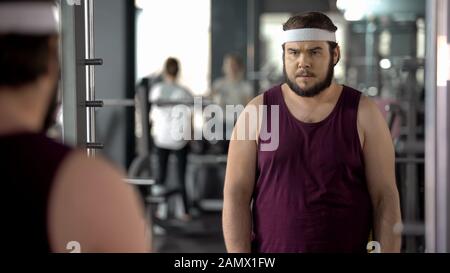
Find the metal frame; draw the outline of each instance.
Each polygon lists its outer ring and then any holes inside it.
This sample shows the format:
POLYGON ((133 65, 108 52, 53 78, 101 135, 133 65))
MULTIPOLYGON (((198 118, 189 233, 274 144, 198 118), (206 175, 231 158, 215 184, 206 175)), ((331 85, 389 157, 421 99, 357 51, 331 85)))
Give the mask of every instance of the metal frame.
POLYGON ((64 143, 80 147, 84 147, 87 141, 86 106, 85 108, 86 94, 86 76, 84 63, 85 51, 85 25, 83 7, 80 5, 69 5, 67 1, 60 1, 61 13, 61 27, 63 35, 61 35, 61 46, 62 56, 61 60, 62 72, 62 84, 63 120, 63 139, 64 143))
MULTIPOLYGON (((86 70, 86 93, 87 103, 91 102, 95 102, 95 69, 94 65, 101 65, 103 60, 95 59, 94 30, 94 4, 93 0, 85 0, 83 4, 84 8, 85 30, 85 62, 84 62, 86 70)), ((97 149, 101 149, 103 145, 96 142, 96 107, 89 107, 87 110, 87 145, 88 156, 95 157, 97 149)))
POLYGON ((63 34, 61 39, 63 80, 62 83, 64 120, 63 125, 63 137, 64 143, 87 149, 88 155, 95 156, 95 149, 102 149, 103 145, 96 142, 95 130, 95 108, 102 106, 100 101, 95 101, 95 79, 94 66, 103 64, 103 60, 94 58, 94 19, 93 0, 85 0, 75 4, 70 4, 66 1, 60 1, 62 23, 61 26, 63 34))
POLYGON ((259 59, 260 49, 260 43, 259 39, 260 31, 260 26, 259 19, 261 14, 260 7, 260 2, 257 0, 247 0, 247 69, 248 77, 252 81, 255 92, 259 89, 259 78, 257 75, 260 69, 259 59))
MULTIPOLYGON (((85 32, 85 55, 86 59, 94 59, 94 26, 93 22, 94 18, 94 8, 92 0, 85 0, 84 3, 85 32)), ((88 101, 95 101, 95 72, 94 67, 90 66, 86 66, 86 97, 88 101)), ((95 143, 96 138, 95 121, 95 108, 90 106, 87 110, 87 143, 95 143)), ((95 156, 95 150, 91 149, 88 149, 88 156, 95 156)))
POLYGON ((446 86, 438 86, 437 80, 437 76, 439 72, 438 63, 438 58, 439 50, 436 45, 438 41, 438 36, 442 35, 447 37, 447 46, 449 42, 449 29, 447 29, 449 17, 449 9, 447 0, 427 0, 427 24, 426 93, 426 160, 425 164, 426 180, 425 214, 426 230, 426 252, 450 252, 450 192, 450 187, 449 140, 450 135, 449 130, 450 105, 449 80, 447 77, 446 86))
POLYGON ((443 72, 440 66, 441 62, 445 62, 448 68, 448 59, 443 61, 442 51, 448 51, 448 45, 449 29, 447 29, 449 16, 448 11, 448 0, 437 0, 437 41, 437 65, 436 108, 436 172, 436 235, 436 252, 450 252, 450 227, 449 223, 450 217, 450 206, 449 193, 450 187, 449 141, 450 136, 449 131, 450 103, 448 71, 444 82, 440 83, 439 75, 443 72), (440 48, 440 37, 445 37, 446 48, 440 48))

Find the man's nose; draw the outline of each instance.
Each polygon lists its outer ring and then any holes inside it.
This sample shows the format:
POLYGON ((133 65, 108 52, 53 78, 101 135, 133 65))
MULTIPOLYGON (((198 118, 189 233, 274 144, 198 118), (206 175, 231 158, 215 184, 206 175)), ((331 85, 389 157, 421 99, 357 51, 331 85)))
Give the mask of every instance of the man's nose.
POLYGON ((303 69, 307 68, 311 68, 311 64, 310 59, 307 55, 308 54, 299 54, 298 63, 298 68, 303 68, 303 69))

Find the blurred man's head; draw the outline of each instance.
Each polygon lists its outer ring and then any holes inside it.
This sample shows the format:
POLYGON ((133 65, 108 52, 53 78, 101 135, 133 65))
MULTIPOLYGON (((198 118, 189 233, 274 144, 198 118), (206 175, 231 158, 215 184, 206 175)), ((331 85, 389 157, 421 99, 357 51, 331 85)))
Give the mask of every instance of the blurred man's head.
POLYGON ((178 77, 179 72, 180 68, 179 67, 179 63, 177 59, 171 57, 166 60, 164 68, 164 74, 170 78, 174 80, 178 77))
POLYGON ((35 94, 30 91, 30 96, 36 95, 36 103, 42 103, 46 111, 45 115, 42 121, 42 130, 47 129, 53 121, 57 104, 57 95, 59 75, 58 44, 58 28, 56 16, 56 7, 53 1, 0 1, 0 91, 9 96, 23 96, 22 90, 34 90, 35 94))
POLYGON ((240 56, 236 54, 231 53, 226 55, 225 55, 223 63, 223 72, 226 78, 234 80, 239 79, 243 76, 244 68, 243 62, 241 57, 240 56))
POLYGON ((285 80, 289 87, 298 95, 304 97, 313 97, 319 94, 330 86, 332 82, 334 74, 334 66, 338 63, 340 56, 338 44, 335 41, 335 33, 337 28, 327 15, 317 12, 309 12, 302 14, 296 15, 292 17, 283 25, 283 29, 287 35, 288 39, 283 45, 283 69, 285 80), (304 30, 297 32, 291 30, 304 30))

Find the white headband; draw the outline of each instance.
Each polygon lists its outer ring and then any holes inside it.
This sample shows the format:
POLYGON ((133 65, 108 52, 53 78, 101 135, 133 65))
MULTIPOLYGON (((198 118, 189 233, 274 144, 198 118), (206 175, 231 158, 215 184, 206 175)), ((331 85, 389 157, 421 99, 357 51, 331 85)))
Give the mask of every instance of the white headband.
POLYGON ((8 3, 0 3, 0 34, 20 34, 31 35, 54 34, 58 33, 59 28, 58 23, 58 14, 55 6, 50 3, 28 2, 24 2, 16 3, 10 2, 8 3))
POLYGON ((282 35, 282 43, 292 42, 311 41, 325 41, 336 42, 336 33, 332 32, 326 30, 314 28, 304 28, 302 29, 295 29, 284 31, 282 35))

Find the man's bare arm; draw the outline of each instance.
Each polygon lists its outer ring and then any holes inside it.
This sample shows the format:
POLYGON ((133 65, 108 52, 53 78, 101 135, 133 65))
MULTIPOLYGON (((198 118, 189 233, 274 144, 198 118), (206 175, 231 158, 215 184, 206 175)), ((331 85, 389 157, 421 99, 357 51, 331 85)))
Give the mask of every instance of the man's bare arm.
POLYGON ((389 130, 385 121, 375 104, 366 97, 362 95, 358 113, 358 126, 362 130, 364 138, 363 150, 364 154, 367 183, 372 202, 374 214, 374 240, 380 243, 382 252, 400 252, 401 244, 401 235, 394 232, 394 226, 401 223, 401 217, 399 195, 396 184, 395 173, 395 154, 391 136, 389 130))
POLYGON ((247 115, 249 111, 255 111, 262 102, 262 98, 258 97, 251 101, 240 116, 234 130, 229 150, 224 191, 223 229, 226 247, 228 252, 235 253, 247 253, 251 252, 251 232, 252 228, 251 211, 250 205, 254 187, 257 159, 257 127, 258 121, 250 118, 251 115, 247 115))

